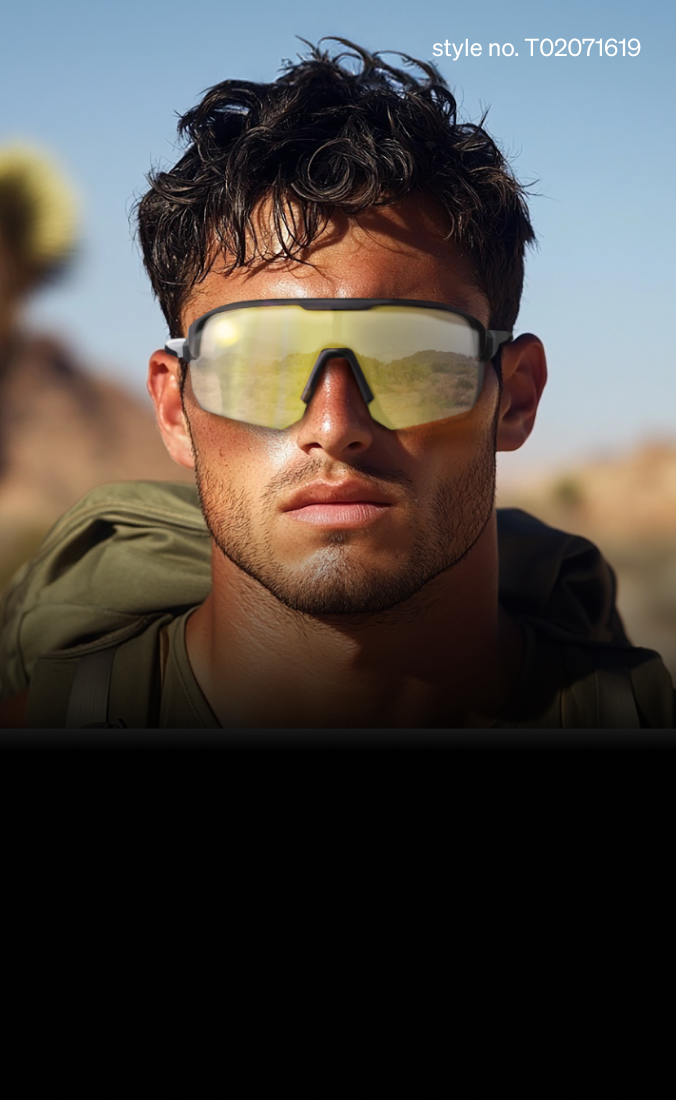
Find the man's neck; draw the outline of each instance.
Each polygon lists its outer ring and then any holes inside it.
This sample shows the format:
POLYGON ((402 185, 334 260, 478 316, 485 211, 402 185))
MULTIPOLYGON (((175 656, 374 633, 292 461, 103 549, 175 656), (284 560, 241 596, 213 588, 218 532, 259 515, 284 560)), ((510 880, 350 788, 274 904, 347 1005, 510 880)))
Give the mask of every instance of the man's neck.
POLYGON ((523 660, 522 630, 498 607, 497 531, 494 517, 464 561, 435 578, 405 603, 378 615, 317 618, 292 611, 215 549, 212 594, 187 622, 186 641, 188 655, 197 680, 219 722, 226 728, 403 728, 487 726, 497 716, 514 688, 523 660))

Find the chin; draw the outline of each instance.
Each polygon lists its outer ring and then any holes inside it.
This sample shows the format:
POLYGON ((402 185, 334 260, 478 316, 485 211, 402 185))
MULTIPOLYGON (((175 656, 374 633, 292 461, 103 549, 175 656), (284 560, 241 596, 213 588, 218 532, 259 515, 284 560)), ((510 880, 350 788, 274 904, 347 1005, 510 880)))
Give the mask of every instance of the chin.
POLYGON ((369 615, 390 610, 400 605, 415 595, 430 577, 422 574, 408 560, 403 566, 400 559, 395 569, 387 569, 382 560, 369 564, 354 555, 348 560, 342 548, 347 541, 341 532, 336 532, 330 544, 315 553, 301 565, 286 567, 279 564, 270 564, 268 568, 250 574, 288 608, 307 615, 318 616, 350 616, 369 615))

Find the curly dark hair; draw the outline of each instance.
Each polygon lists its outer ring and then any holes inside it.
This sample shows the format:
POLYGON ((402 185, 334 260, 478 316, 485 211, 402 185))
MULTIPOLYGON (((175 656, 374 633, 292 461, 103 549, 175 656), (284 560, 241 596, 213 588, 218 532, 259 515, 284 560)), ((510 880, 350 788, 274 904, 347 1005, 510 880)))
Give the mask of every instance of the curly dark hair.
POLYGON ((280 78, 267 84, 228 79, 208 90, 201 102, 179 119, 178 137, 191 143, 173 169, 149 174, 150 189, 137 204, 138 228, 145 266, 173 337, 183 335, 180 317, 191 291, 207 274, 220 250, 228 271, 261 257, 253 214, 261 199, 270 199, 279 248, 275 256, 295 257, 321 234, 333 212, 355 215, 374 205, 388 205, 416 191, 431 194, 441 202, 450 220, 449 238, 465 247, 472 259, 477 288, 485 294, 490 306, 492 327, 511 330, 517 317, 523 283, 525 245, 534 240, 524 191, 484 125, 458 122, 456 100, 434 65, 399 55, 405 64, 423 72, 421 80, 344 39, 335 39, 346 51, 333 55, 307 43, 311 53, 296 64, 285 62, 280 78))

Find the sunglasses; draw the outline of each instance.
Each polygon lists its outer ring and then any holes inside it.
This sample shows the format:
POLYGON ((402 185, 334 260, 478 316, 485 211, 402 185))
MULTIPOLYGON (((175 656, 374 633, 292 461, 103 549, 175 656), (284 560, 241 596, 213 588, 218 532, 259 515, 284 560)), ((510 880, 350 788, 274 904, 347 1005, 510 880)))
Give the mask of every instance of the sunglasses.
POLYGON ((438 303, 391 299, 275 299, 233 303, 214 309, 192 322, 186 338, 170 339, 165 350, 189 364, 194 395, 204 411, 267 428, 284 429, 301 419, 327 361, 337 358, 347 361, 372 417, 386 428, 400 429, 452 417, 472 409, 483 386, 484 365, 513 334, 489 329, 466 313, 438 303))

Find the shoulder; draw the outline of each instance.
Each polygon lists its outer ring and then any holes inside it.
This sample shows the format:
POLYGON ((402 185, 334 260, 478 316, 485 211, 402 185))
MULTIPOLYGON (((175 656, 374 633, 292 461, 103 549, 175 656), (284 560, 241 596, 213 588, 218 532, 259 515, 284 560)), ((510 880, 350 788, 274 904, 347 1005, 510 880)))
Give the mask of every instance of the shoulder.
POLYGON ((179 611, 203 601, 211 585, 210 539, 193 486, 148 482, 128 482, 98 487, 70 509, 55 525, 33 557, 14 575, 0 601, 0 678, 5 696, 25 690, 32 676, 35 663, 42 655, 108 634, 150 614, 179 611))

